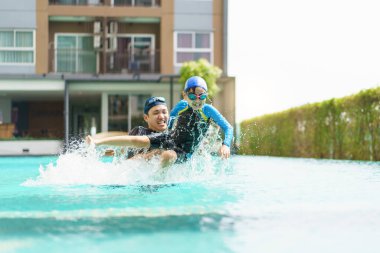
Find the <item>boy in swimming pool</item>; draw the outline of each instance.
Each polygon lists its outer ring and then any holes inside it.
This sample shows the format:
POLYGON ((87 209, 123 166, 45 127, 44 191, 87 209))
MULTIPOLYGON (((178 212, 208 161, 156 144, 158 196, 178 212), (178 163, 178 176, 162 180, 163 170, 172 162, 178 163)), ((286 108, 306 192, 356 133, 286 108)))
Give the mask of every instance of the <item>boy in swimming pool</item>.
POLYGON ((207 92, 207 85, 204 79, 197 76, 189 78, 186 82, 183 94, 184 99, 179 102, 171 112, 171 121, 168 125, 172 128, 169 132, 147 135, 149 136, 120 136, 110 137, 98 140, 93 140, 90 135, 86 137, 86 142, 98 145, 110 145, 125 146, 137 148, 157 148, 166 150, 165 154, 171 157, 173 162, 183 162, 189 159, 206 133, 212 120, 223 129, 225 138, 222 145, 219 150, 219 153, 222 158, 230 158, 230 147, 233 136, 233 128, 227 121, 212 105, 206 104, 207 92))
POLYGON ((225 137, 223 143, 219 151, 220 155, 224 158, 228 158, 230 155, 230 147, 233 136, 233 131, 232 127, 222 115, 211 105, 205 103, 208 95, 207 92, 207 85, 204 79, 197 76, 189 78, 186 82, 183 94, 184 99, 179 102, 173 109, 170 114, 169 129, 174 129, 174 138, 178 142, 177 146, 181 147, 188 159, 189 158, 205 135, 212 121, 213 121, 224 130, 225 137))

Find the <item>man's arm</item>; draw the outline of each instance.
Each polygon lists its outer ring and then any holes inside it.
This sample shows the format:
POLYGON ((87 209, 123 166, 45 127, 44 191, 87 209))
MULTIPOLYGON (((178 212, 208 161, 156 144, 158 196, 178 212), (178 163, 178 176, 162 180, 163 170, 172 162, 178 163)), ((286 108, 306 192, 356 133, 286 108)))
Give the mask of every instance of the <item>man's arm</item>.
POLYGON ((150 147, 150 141, 148 137, 146 136, 117 136, 107 137, 99 139, 94 139, 90 136, 86 136, 86 143, 90 144, 99 145, 125 146, 136 148, 146 148, 150 147))

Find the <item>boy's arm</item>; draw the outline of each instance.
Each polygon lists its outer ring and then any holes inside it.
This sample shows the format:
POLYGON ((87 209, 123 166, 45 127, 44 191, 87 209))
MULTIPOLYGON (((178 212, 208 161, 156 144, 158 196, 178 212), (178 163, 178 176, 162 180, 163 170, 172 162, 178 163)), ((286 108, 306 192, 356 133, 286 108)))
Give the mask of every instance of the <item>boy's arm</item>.
POLYGON ((207 104, 206 103, 203 110, 206 116, 213 119, 222 129, 224 133, 224 139, 223 144, 227 146, 228 148, 229 146, 230 148, 233 137, 233 128, 227 120, 220 113, 216 108, 211 105, 207 104))
POLYGON ((172 129, 176 118, 178 116, 179 112, 185 109, 188 105, 188 103, 184 100, 180 100, 171 111, 168 125, 168 129, 172 129))

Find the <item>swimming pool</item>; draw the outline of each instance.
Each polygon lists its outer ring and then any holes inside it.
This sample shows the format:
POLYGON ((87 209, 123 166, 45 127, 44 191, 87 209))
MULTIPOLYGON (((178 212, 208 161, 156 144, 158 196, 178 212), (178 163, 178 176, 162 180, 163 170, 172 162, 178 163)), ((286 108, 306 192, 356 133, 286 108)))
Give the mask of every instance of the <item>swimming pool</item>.
POLYGON ((0 157, 0 252, 225 252, 379 252, 378 240, 380 233, 380 163, 242 156, 233 156, 228 163, 213 158, 209 161, 194 160, 190 165, 170 169, 163 174, 154 166, 141 163, 105 160, 91 161, 78 155, 68 154, 58 157, 0 157))

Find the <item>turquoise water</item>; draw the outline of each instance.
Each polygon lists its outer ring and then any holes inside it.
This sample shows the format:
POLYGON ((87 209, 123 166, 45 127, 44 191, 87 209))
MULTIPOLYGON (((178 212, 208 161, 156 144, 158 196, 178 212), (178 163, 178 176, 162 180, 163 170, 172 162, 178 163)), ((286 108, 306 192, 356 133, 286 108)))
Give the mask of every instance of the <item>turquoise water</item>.
POLYGON ((98 160, 78 154, 69 154, 58 157, 0 157, 0 252, 225 252, 379 252, 378 240, 380 233, 380 163, 240 156, 234 156, 228 161, 221 161, 216 158, 209 158, 205 161, 198 158, 186 165, 179 165, 163 172, 154 162, 98 160))

